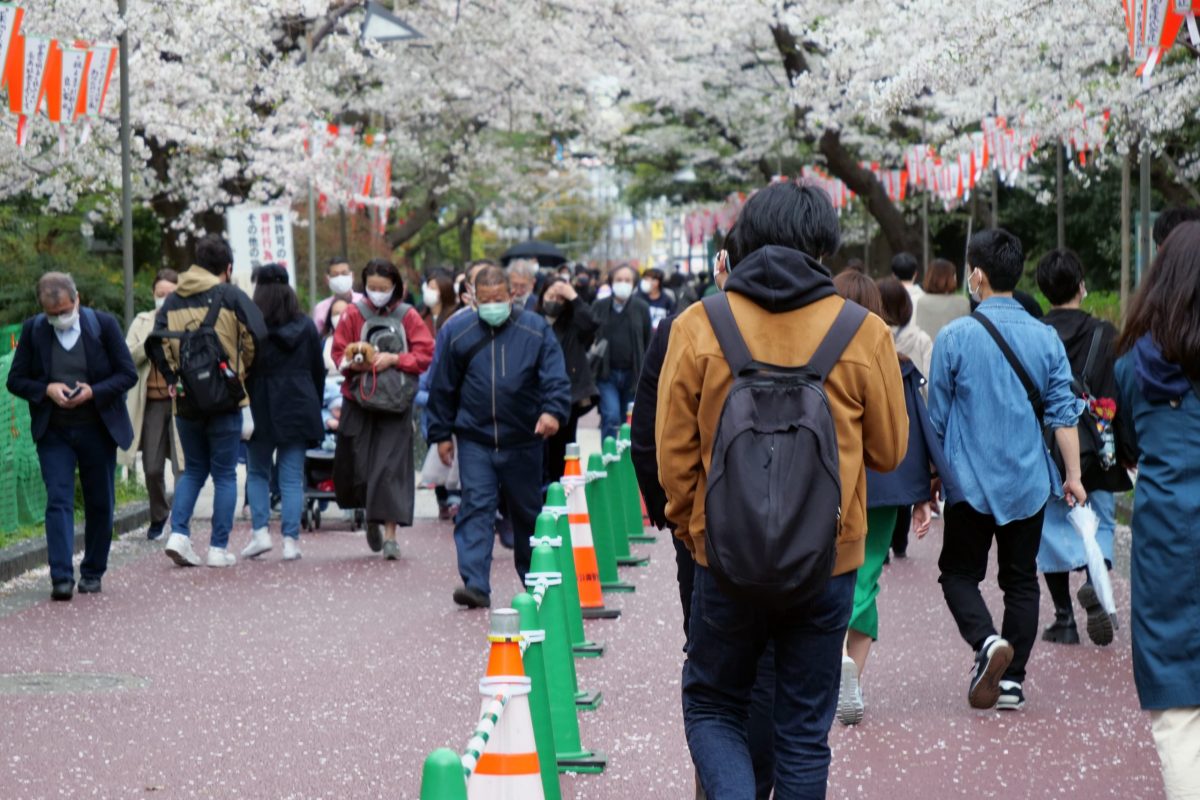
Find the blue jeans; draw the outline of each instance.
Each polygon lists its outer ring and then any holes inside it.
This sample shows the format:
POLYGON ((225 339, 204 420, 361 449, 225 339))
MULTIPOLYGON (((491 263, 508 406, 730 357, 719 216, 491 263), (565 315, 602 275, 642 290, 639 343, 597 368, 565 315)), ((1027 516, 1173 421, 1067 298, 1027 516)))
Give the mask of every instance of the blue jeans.
POLYGON ((277 472, 278 488, 281 499, 281 526, 283 536, 298 539, 300 534, 300 521, 303 504, 304 485, 303 476, 306 446, 302 443, 275 444, 252 441, 248 447, 247 495, 254 529, 267 528, 269 524, 272 475, 277 472))
POLYGON ((73 554, 74 544, 75 474, 78 467, 85 505, 85 551, 80 567, 80 578, 101 578, 105 572, 113 534, 114 492, 114 477, 116 465, 116 445, 102 422, 76 426, 50 425, 36 446, 47 495, 45 530, 52 583, 74 580, 73 554))
POLYGON ((825 798, 830 760, 828 735, 836 709, 843 643, 852 607, 855 576, 853 572, 832 578, 821 596, 806 608, 782 612, 729 598, 720 589, 708 569, 697 565, 689 634, 688 654, 683 671, 683 711, 688 744, 707 795, 724 800, 752 800, 757 794, 747 723, 755 688, 759 660, 770 642, 774 644, 776 677, 774 705, 775 797, 779 800, 825 798))
POLYGON ((611 369, 607 378, 596 383, 599 396, 599 408, 601 419, 601 439, 609 436, 616 437, 620 427, 625 420, 627 407, 634 399, 637 377, 630 369, 611 369))
POLYGON ((531 557, 530 537, 542 505, 541 480, 544 445, 540 442, 525 446, 497 450, 465 439, 460 436, 457 441, 462 494, 462 501, 456 518, 454 535, 460 576, 465 586, 490 594, 490 573, 495 535, 496 512, 503 493, 514 535, 514 552, 517 572, 522 581, 528 571, 531 557))
POLYGON ((208 477, 212 475, 214 487, 213 513, 210 547, 226 548, 237 503, 237 482, 236 471, 242 427, 242 413, 236 412, 198 419, 178 418, 178 431, 184 453, 185 469, 176 486, 171 520, 172 532, 190 536, 190 522, 196 501, 208 477))

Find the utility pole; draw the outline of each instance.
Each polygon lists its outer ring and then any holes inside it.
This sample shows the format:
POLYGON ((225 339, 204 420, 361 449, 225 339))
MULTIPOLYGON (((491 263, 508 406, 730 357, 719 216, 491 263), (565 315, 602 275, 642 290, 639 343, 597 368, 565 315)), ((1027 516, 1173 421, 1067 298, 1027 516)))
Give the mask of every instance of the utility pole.
POLYGON ((1139 196, 1139 212, 1140 216, 1138 236, 1139 248, 1139 257, 1137 265, 1137 278, 1136 282, 1139 286, 1142 279, 1150 264, 1151 240, 1150 220, 1151 186, 1151 172, 1152 158, 1149 146, 1144 143, 1139 152, 1139 171, 1140 175, 1139 196))
POLYGON ((1057 247, 1061 250, 1066 247, 1065 224, 1065 194, 1064 183, 1065 157, 1063 144, 1059 142, 1056 148, 1056 197, 1057 219, 1057 247))
POLYGON ((122 216, 122 248, 124 279, 124 314, 126 329, 131 325, 134 315, 134 275, 133 250, 131 151, 131 121, 128 68, 129 62, 129 40, 127 22, 127 0, 118 0, 118 9, 123 25, 122 32, 119 38, 120 131, 122 188, 121 198, 122 216))
MULTIPOLYGON (((308 237, 309 283, 309 303, 315 303, 317 299, 316 210, 316 201, 311 173, 313 152, 316 145, 316 138, 319 134, 316 127, 312 127, 310 135, 309 150, 310 172, 307 189, 308 237)), ((306 75, 310 88, 312 83, 312 54, 313 32, 309 31, 306 37, 306 57, 305 61, 306 75)))
POLYGON ((1120 319, 1123 324, 1126 315, 1130 293, 1131 271, 1131 218, 1132 196, 1131 176, 1132 150, 1123 155, 1121 167, 1120 224, 1120 319))

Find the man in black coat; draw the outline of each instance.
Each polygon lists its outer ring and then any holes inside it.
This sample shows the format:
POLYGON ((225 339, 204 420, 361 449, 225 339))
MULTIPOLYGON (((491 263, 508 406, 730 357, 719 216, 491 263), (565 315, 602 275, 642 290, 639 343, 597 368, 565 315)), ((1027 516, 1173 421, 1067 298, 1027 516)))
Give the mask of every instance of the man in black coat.
POLYGON ((73 279, 65 273, 49 272, 39 279, 36 293, 44 311, 24 323, 7 382, 9 392, 28 401, 34 438, 47 491, 45 525, 53 600, 70 600, 75 586, 73 565, 75 476, 77 465, 85 503, 85 553, 80 568, 79 593, 99 593, 112 539, 116 452, 131 445, 133 432, 125 401, 126 392, 137 383, 137 374, 119 323, 110 315, 81 307, 73 279))
POLYGON ((593 305, 593 314, 599 327, 596 336, 603 353, 599 360, 595 376, 600 399, 601 433, 602 439, 611 436, 615 438, 624 419, 628 405, 633 399, 645 352, 652 332, 649 306, 643 298, 633 295, 637 275, 632 266, 622 265, 609 274, 611 294, 593 305))

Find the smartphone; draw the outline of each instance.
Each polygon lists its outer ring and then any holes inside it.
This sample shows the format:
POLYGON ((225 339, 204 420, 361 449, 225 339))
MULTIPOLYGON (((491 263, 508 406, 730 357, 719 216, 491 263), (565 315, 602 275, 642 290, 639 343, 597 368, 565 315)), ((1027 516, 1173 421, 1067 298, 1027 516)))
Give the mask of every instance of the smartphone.
POLYGON ((73 399, 80 394, 82 390, 82 386, 76 386, 76 387, 67 392, 64 396, 68 399, 73 399))

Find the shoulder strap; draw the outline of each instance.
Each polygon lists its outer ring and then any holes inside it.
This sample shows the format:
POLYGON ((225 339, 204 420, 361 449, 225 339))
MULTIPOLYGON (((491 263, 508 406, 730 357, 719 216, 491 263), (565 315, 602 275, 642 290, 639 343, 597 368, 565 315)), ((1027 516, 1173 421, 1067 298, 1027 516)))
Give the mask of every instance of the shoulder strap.
POLYGON ((364 322, 371 317, 376 315, 373 309, 369 306, 365 300, 361 300, 354 302, 354 306, 358 311, 364 322))
POLYGON ((726 294, 722 292, 703 299, 703 305, 723 353, 735 378, 754 361, 736 323, 726 294))
POLYGON ((1081 375, 1082 381, 1090 396, 1091 393, 1090 388, 1090 377, 1098 354, 1104 326, 1097 324, 1091 340, 1083 371, 1081 375))
POLYGON ((833 324, 807 365, 819 374, 823 382, 840 359, 845 349, 853 339, 869 314, 867 309, 850 300, 846 300, 833 324))
POLYGON ((220 284, 212 290, 213 294, 210 302, 208 311, 201 325, 201 328, 214 328, 224 303, 225 296, 220 284))
POLYGON ((476 357, 483 349, 487 347, 491 340, 489 336, 481 336, 479 340, 470 348, 462 358, 456 359, 459 369, 460 376, 464 373, 476 357))
POLYGON ((1018 358, 994 324, 984 315, 977 310, 970 316, 984 327, 994 340, 1022 384, 1039 423, 1043 422, 1044 414, 1044 404, 1040 393, 1018 358))

